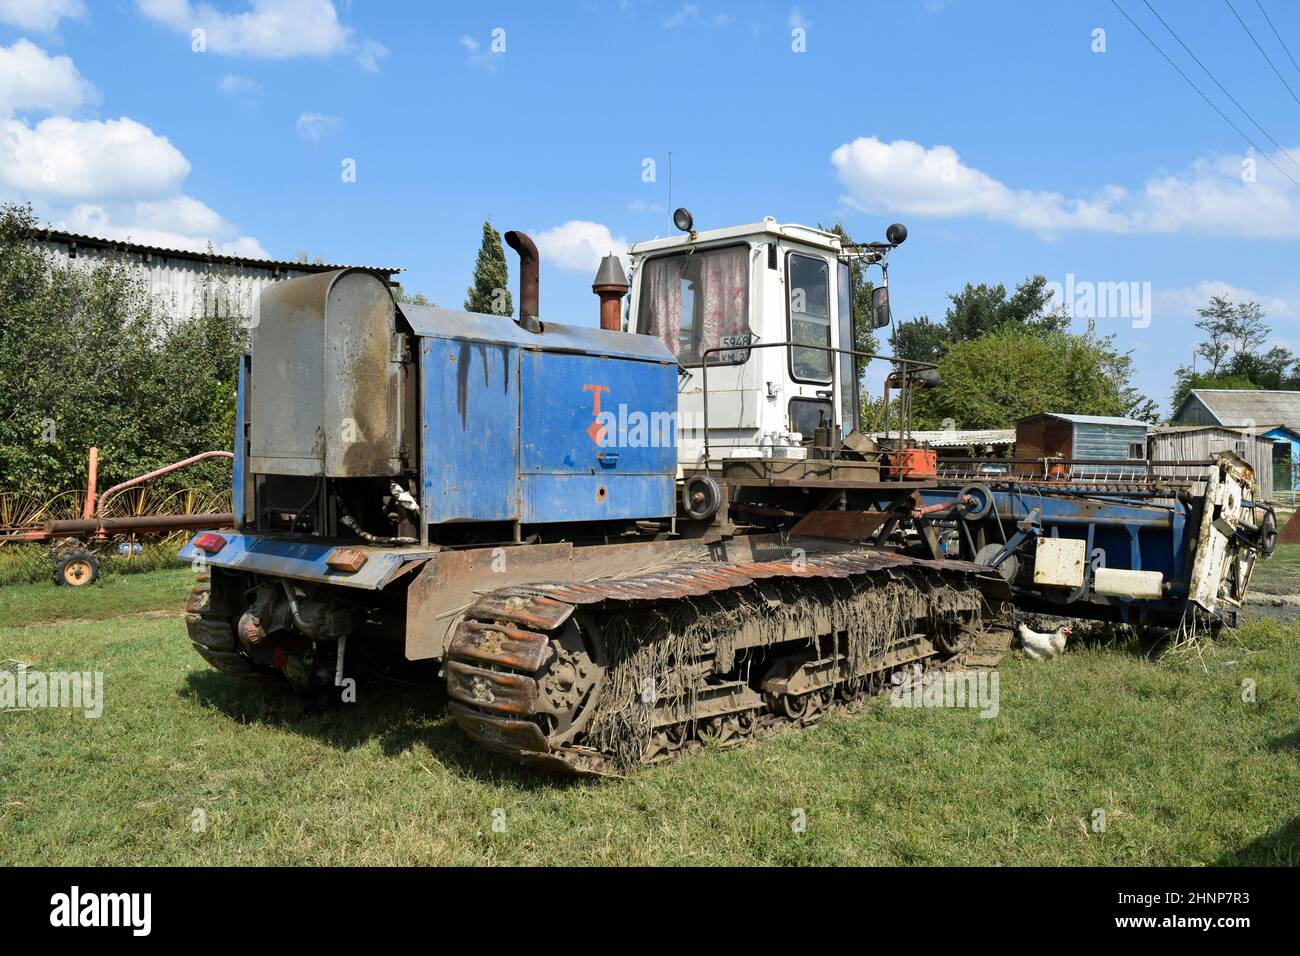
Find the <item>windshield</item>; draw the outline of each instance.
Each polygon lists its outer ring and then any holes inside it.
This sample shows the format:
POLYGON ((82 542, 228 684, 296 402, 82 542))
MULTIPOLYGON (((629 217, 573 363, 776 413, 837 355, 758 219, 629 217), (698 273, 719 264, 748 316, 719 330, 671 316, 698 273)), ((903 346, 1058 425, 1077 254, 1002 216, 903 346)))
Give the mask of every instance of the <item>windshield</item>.
POLYGON ((742 347, 750 344, 749 313, 749 248, 744 245, 652 258, 643 263, 638 313, 638 332, 661 338, 682 365, 701 364, 703 351, 720 347, 730 350, 709 355, 709 365, 744 363, 748 358, 748 350, 742 347))

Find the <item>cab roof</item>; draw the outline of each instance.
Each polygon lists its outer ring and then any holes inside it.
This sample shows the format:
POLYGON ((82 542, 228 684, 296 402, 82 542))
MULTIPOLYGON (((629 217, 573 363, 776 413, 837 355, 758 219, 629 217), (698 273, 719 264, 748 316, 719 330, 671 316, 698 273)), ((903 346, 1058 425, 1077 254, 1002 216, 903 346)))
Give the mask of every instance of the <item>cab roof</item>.
POLYGON ((832 232, 800 224, 780 224, 772 217, 767 217, 757 223, 697 231, 693 240, 690 235, 681 234, 634 243, 629 248, 629 255, 636 256, 676 249, 686 249, 694 246, 718 244, 729 240, 744 239, 756 239, 766 241, 783 239, 824 249, 838 254, 843 249, 840 237, 832 232))

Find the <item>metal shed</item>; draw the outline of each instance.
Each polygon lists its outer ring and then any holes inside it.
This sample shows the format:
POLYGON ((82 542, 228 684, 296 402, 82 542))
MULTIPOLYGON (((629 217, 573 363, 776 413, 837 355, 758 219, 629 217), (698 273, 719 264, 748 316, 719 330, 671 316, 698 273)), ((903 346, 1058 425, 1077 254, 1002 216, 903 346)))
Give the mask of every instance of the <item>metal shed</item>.
MULTIPOLYGON (((1137 420, 1118 417, 1077 415, 1060 413, 1043 413, 1018 420, 1016 424, 1016 459, 1043 459, 1049 474, 1060 477, 1088 478, 1097 477, 1115 478, 1145 474, 1148 424, 1137 420), (1061 460, 1063 464, 1053 465, 1051 459, 1061 460)), ((1023 472, 1040 472, 1044 466, 1021 464, 1017 469, 1023 472)))
MULTIPOLYGON (((1149 440, 1149 457, 1151 461, 1208 461, 1217 453, 1226 450, 1234 452, 1253 467, 1259 487, 1270 495, 1273 488, 1274 439, 1249 430, 1213 425, 1173 425, 1153 428, 1149 440)), ((1153 474, 1171 476, 1188 473, 1189 468, 1173 466, 1153 466, 1153 474)))
MULTIPOLYGON (((219 310, 251 321, 259 294, 278 280, 335 271, 348 267, 343 265, 263 259, 146 245, 54 230, 38 230, 29 237, 33 245, 47 253, 60 266, 89 268, 105 260, 128 264, 147 284, 149 292, 158 299, 165 319, 172 320, 219 310)), ((400 269, 389 267, 365 267, 378 273, 391 283, 400 269)))

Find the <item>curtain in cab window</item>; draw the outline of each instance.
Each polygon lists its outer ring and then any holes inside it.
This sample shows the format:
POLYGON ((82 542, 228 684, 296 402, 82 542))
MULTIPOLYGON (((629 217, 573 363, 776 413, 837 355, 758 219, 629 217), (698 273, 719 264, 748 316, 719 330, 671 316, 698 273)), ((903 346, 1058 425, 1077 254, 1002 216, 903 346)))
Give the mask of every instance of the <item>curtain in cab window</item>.
MULTIPOLYGON (((711 348, 748 345, 748 247, 734 247, 652 259, 645 262, 638 327, 641 332, 659 337, 683 364, 698 364, 704 351, 711 348)), ((713 353, 709 365, 742 362, 747 359, 747 351, 713 353)))

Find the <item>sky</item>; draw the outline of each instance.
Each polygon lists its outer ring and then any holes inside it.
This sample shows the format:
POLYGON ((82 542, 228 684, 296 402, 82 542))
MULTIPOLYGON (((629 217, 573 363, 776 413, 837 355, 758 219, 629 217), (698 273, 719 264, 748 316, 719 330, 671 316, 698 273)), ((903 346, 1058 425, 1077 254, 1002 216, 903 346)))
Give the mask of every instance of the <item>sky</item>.
POLYGON ((30 201, 46 223, 80 233, 243 255, 401 268, 403 286, 448 307, 461 308, 485 220, 532 234, 542 250, 541 313, 546 320, 596 326, 598 301, 589 288, 601 255, 671 231, 668 156, 672 152, 672 204, 690 207, 699 229, 760 221, 843 224, 856 239, 881 239, 889 222, 904 221, 911 236, 890 258, 894 318, 942 317, 949 295, 968 282, 1016 284, 1037 273, 1056 283, 1080 330, 1090 322, 1134 357, 1137 384, 1167 412, 1174 370, 1192 358, 1196 312, 1214 293, 1261 303, 1278 343, 1300 352, 1300 66, 1300 4, 1271 0, 1096 0, 1069 2, 906 0, 792 3, 622 0, 451 3, 350 0, 0 0, 0 199, 30 201), (1220 116, 1123 14, 1127 13, 1225 116, 1220 116))

